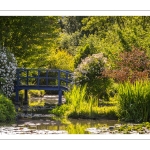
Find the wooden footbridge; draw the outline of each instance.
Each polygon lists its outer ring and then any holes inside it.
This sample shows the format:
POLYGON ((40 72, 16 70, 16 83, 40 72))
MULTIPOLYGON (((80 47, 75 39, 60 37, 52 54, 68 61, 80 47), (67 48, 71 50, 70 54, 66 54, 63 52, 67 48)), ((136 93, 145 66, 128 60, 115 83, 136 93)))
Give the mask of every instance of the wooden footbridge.
POLYGON ((16 70, 16 80, 14 88, 15 90, 16 95, 15 100, 16 103, 19 103, 19 91, 21 90, 25 90, 25 100, 27 103, 28 99, 27 101, 28 90, 43 90, 58 91, 59 96, 58 99, 58 104, 62 104, 62 91, 64 91, 68 90, 68 83, 72 82, 71 77, 72 79, 72 73, 68 71, 64 70, 52 69, 53 70, 41 69, 24 69, 20 68, 16 70))

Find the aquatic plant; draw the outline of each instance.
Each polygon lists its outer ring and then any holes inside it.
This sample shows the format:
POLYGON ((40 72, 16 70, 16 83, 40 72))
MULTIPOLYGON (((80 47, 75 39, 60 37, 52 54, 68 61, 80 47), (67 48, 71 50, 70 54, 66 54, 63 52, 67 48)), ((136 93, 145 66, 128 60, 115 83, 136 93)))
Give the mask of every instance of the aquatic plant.
POLYGON ((108 117, 106 118, 116 119, 117 117, 117 111, 116 106, 100 107, 98 106, 99 102, 100 101, 96 98, 92 96, 87 96, 86 89, 86 85, 83 87, 78 86, 74 85, 72 89, 70 91, 66 92, 65 92, 64 96, 66 99, 66 103, 60 106, 58 106, 49 112, 61 117, 78 118, 94 119, 103 118, 108 117))
POLYGON ((118 89, 118 94, 116 98, 117 98, 118 102, 118 117, 122 120, 126 121, 130 121, 139 122, 148 121, 150 116, 150 107, 149 109, 150 103, 150 83, 148 80, 142 81, 142 80, 140 81, 136 81, 133 83, 127 82, 123 84, 120 84, 119 88, 118 89))

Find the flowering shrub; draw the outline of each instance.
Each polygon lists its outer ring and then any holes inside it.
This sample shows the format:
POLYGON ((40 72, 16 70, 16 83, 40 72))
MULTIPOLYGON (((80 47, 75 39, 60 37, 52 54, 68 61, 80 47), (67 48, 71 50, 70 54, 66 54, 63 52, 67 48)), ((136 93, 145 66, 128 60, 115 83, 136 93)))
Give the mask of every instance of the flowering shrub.
POLYGON ((91 56, 87 57, 84 59, 82 61, 77 67, 74 72, 74 80, 81 83, 84 82, 86 82, 90 80, 90 77, 99 78, 101 76, 104 69, 104 65, 106 61, 106 58, 102 56, 104 55, 101 53, 97 53, 99 54, 94 54, 91 56))
POLYGON ((87 84, 87 87, 88 93, 94 95, 99 97, 97 98, 107 98, 106 90, 110 82, 108 78, 103 76, 103 72, 105 68, 105 64, 107 61, 106 57, 104 57, 102 53, 97 53, 99 54, 94 54, 82 60, 82 61, 75 70, 74 73, 73 79, 76 84, 78 84, 82 85, 87 84))
POLYGON ((9 52, 6 48, 3 47, 2 49, 0 46, 0 89, 6 96, 10 97, 14 89, 14 82, 15 78, 16 70, 17 65, 16 60, 13 54, 9 52))

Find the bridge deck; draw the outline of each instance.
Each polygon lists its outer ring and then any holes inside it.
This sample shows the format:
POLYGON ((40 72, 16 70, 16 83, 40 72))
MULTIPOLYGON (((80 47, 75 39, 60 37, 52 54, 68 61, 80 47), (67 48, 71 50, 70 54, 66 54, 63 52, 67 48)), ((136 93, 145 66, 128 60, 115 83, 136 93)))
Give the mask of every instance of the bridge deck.
POLYGON ((55 90, 53 91, 57 90, 61 90, 64 91, 68 90, 68 87, 62 86, 48 85, 50 86, 46 85, 37 85, 39 86, 35 85, 21 85, 19 86, 15 86, 15 91, 16 89, 19 90, 55 90))
POLYGON ((30 90, 49 90, 58 91, 59 95, 58 103, 61 104, 62 102, 61 98, 62 96, 62 91, 64 91, 68 90, 68 82, 69 84, 72 80, 71 81, 72 74, 71 72, 64 70, 52 69, 54 70, 42 69, 30 69, 18 68, 16 71, 16 80, 14 88, 15 89, 16 97, 16 102, 20 101, 19 100, 19 91, 21 90, 25 90, 25 101, 27 101, 27 91, 30 90), (54 84, 56 85, 53 85, 54 84))

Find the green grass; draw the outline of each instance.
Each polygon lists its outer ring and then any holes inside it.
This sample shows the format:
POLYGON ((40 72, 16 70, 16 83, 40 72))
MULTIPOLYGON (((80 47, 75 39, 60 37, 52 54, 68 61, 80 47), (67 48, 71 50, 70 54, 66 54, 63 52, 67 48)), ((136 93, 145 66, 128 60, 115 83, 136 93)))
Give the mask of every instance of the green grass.
POLYGON ((76 118, 93 119, 107 118, 112 119, 117 119, 117 109, 115 105, 113 106, 105 106, 99 107, 99 100, 96 98, 91 96, 87 96, 86 89, 86 84, 84 87, 76 86, 74 85, 70 92, 65 92, 64 96, 66 99, 66 104, 64 104, 60 106, 58 106, 51 111, 48 111, 60 117, 71 118, 76 118))

